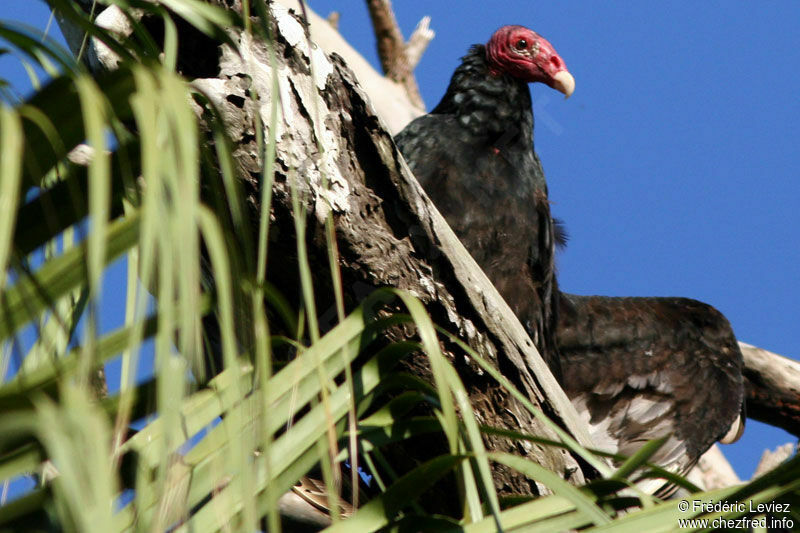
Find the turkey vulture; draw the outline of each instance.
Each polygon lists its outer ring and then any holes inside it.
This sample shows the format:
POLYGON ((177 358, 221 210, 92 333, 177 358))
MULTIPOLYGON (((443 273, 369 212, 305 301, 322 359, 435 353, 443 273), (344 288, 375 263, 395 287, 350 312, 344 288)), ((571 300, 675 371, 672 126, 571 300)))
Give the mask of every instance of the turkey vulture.
POLYGON ((540 162, 533 149, 533 117, 528 82, 542 82, 570 96, 575 81, 550 43, 534 32, 521 26, 504 26, 494 33, 487 45, 473 45, 453 75, 444 97, 430 113, 414 120, 396 136, 396 142, 414 174, 458 236, 523 324, 545 360, 556 375, 560 375, 554 339, 556 324, 556 285, 553 267, 553 227, 547 196, 547 187, 540 162))
POLYGON ((718 438, 736 439, 743 428, 742 356, 727 320, 714 308, 693 300, 678 298, 612 298, 569 295, 559 292, 554 269, 554 248, 563 234, 550 213, 545 176, 533 146, 533 116, 528 82, 542 82, 570 97, 575 82, 551 44, 528 28, 506 25, 495 32, 486 45, 473 45, 456 70, 440 103, 428 114, 411 122, 395 139, 411 169, 444 217, 526 328, 540 352, 589 426, 599 446, 628 456, 651 438, 670 436, 654 460, 672 471, 685 472, 718 438))

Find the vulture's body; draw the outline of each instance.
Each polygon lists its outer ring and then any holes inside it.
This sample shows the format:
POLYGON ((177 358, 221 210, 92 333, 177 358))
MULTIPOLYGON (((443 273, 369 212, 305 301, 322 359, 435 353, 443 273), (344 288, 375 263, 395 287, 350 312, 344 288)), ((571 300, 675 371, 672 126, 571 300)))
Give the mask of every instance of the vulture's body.
POLYGON ((553 372, 559 375, 558 362, 553 336, 556 328, 555 295, 557 291, 553 267, 553 226, 547 199, 547 188, 541 165, 533 149, 533 114, 527 82, 505 74, 491 75, 485 45, 474 45, 463 59, 453 76, 445 96, 432 112, 413 121, 396 138, 396 142, 414 174, 450 225, 523 324, 553 372))
POLYGON ((509 25, 498 30, 487 44, 473 46, 453 75, 444 98, 431 113, 412 121, 396 138, 397 144, 415 175, 444 217, 527 329, 536 346, 591 429, 595 441, 607 450, 629 455, 650 439, 670 436, 655 460, 668 469, 681 472, 693 465, 702 453, 731 429, 737 437, 742 426, 742 356, 728 322, 717 310, 697 301, 678 298, 612 298, 565 295, 559 292, 554 272, 555 226, 550 213, 545 176, 533 146, 533 115, 528 82, 539 81, 570 95, 575 83, 551 45, 529 29, 509 25))

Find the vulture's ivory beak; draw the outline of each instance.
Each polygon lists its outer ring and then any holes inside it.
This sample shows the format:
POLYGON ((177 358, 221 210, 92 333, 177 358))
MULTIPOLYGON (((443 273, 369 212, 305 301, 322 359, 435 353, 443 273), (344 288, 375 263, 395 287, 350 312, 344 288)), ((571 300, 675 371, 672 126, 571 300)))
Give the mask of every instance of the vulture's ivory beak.
POLYGON ((575 79, 567 70, 563 70, 558 72, 557 72, 553 78, 553 88, 563 93, 566 99, 570 97, 574 91, 575 87, 575 79))

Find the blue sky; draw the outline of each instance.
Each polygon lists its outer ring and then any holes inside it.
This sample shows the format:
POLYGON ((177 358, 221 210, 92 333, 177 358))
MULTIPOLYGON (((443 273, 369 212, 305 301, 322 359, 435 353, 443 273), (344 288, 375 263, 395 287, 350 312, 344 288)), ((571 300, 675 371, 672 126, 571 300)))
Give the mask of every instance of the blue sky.
MULTIPOLYGON (((497 26, 520 23, 539 32, 553 44, 577 80, 576 92, 567 102, 546 86, 532 87, 536 118, 536 145, 547 175, 554 214, 564 220, 572 240, 558 259, 561 288, 574 293, 622 296, 687 296, 713 304, 729 318, 739 339, 794 358, 800 357, 800 339, 796 333, 800 316, 800 168, 796 156, 800 132, 800 48, 796 47, 800 4, 784 0, 766 3, 673 1, 631 3, 506 1, 501 11, 492 3, 467 0, 458 3, 405 0, 393 3, 401 26, 407 37, 422 16, 430 15, 436 36, 417 69, 417 78, 428 109, 438 102, 459 59, 472 43, 485 42, 497 26)), ((374 39, 363 1, 311 0, 310 6, 322 15, 339 10, 341 33, 377 67, 374 39)), ((740 443, 722 447, 741 477, 749 478, 764 448, 797 440, 785 432, 751 421, 740 443)), ((0 19, 24 21, 44 29, 49 15, 44 2, 0 2, 0 19)), ((26 91, 29 83, 16 58, 0 57, 0 75, 26 91)), ((109 286, 123 287, 124 267, 111 272, 109 286)), ((115 312, 113 291, 103 296, 110 313, 115 312)))

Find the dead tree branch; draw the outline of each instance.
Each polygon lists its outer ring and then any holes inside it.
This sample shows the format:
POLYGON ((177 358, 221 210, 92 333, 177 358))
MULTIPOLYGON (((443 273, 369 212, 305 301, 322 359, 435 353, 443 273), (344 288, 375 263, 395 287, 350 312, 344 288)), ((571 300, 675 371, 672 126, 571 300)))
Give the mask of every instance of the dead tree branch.
POLYGON ((745 361, 745 380, 748 417, 782 428, 796 436, 800 436, 800 362, 790 359, 746 343, 739 342, 745 361))
POLYGON ((753 479, 773 470, 779 465, 793 456, 797 453, 798 449, 797 443, 787 443, 777 447, 774 451, 769 449, 765 450, 753 475, 753 479))
POLYGON ((333 29, 338 31, 339 22, 340 18, 340 13, 335 11, 330 13, 329 14, 326 20, 330 25, 333 29))
POLYGON ((415 28, 406 45, 405 50, 405 54, 409 69, 413 72, 426 49, 435 35, 434 31, 430 27, 431 17, 425 16, 420 21, 415 28))
MULTIPOLYGON (((390 0, 366 0, 376 37, 378 52, 384 74, 391 79, 400 83, 405 87, 412 101, 424 107, 417 83, 413 73, 413 67, 407 52, 407 47, 391 6, 390 0)), ((426 24, 426 31, 420 32, 417 41, 424 40, 426 34, 432 36, 426 24)), ((416 60, 413 65, 417 62, 421 53, 415 50, 416 60)), ((414 46, 419 49, 419 43, 414 46)))

